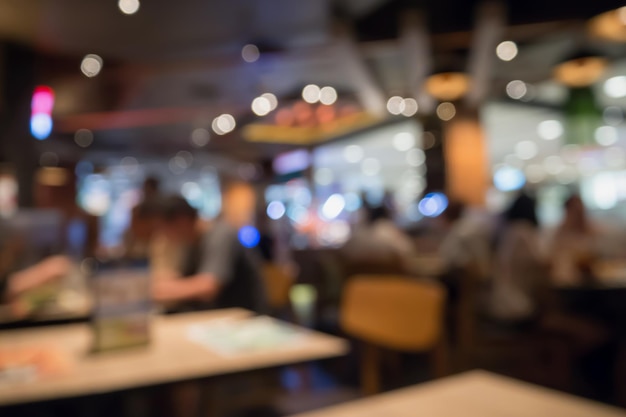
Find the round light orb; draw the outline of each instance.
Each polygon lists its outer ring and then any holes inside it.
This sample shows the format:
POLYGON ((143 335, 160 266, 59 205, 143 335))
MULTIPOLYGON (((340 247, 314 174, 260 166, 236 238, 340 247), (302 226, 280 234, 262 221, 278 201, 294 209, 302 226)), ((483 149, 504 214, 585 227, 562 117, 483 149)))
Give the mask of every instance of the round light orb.
POLYGON ((103 61, 101 57, 97 55, 93 54, 88 54, 82 59, 80 68, 82 73, 86 76, 90 78, 97 76, 100 72, 103 65, 103 61))
POLYGON ((257 61, 260 57, 260 52, 257 46, 253 44, 246 44, 242 49, 241 54, 244 61, 248 63, 252 63, 257 61))
POLYGON ((496 48, 496 54, 500 60, 505 61, 510 61, 514 59, 518 54, 518 48, 516 43, 512 41, 502 41, 496 48))

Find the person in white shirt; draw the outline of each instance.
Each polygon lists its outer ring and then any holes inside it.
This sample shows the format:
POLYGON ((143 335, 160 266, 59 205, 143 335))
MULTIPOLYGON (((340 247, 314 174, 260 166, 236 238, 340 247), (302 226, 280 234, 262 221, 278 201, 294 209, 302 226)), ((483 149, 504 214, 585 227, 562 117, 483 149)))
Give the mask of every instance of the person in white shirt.
POLYGON ((504 214, 503 218, 504 222, 496 240, 493 282, 488 301, 488 313, 492 318, 503 322, 516 323, 522 323, 534 320, 540 312, 542 296, 547 285, 547 261, 540 249, 540 242, 536 212, 536 203, 535 199, 525 194, 521 194, 504 214))

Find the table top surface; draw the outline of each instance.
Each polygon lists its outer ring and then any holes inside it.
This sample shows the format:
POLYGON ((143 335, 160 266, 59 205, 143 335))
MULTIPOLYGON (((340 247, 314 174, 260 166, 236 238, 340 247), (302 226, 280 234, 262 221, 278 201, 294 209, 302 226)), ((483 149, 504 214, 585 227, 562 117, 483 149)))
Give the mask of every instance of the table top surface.
POLYGON ((34 381, 0 385, 0 406, 102 393, 170 382, 215 376, 345 355, 348 349, 347 343, 342 339, 303 329, 303 336, 295 343, 252 353, 240 353, 233 355, 221 355, 189 339, 188 334, 189 325, 207 323, 212 320, 227 319, 243 320, 251 316, 250 312, 239 308, 159 317, 153 319, 151 342, 148 346, 94 354, 89 353, 92 337, 88 324, 57 326, 34 329, 25 329, 0 332, 0 349, 6 348, 13 349, 39 347, 49 347, 64 353, 70 362, 65 372, 40 378, 34 381))
POLYGON ((298 415, 297 417, 346 417, 350 416, 369 417, 408 417, 418 416, 441 417, 459 416, 470 417, 535 417, 539 416, 568 417, 626 417, 626 411, 562 393, 482 371, 473 371, 416 386, 308 413, 298 415))

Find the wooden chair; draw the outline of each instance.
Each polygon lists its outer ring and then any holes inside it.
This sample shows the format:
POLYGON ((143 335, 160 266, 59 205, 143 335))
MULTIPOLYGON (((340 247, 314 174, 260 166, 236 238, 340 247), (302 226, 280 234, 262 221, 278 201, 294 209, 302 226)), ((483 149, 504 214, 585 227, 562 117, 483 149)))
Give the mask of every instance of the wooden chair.
POLYGON ((436 376, 444 376, 447 369, 446 347, 443 328, 445 295, 444 289, 438 283, 422 282, 410 278, 398 276, 363 276, 351 277, 346 287, 342 304, 340 321, 343 330, 348 334, 366 343, 361 365, 361 383, 363 391, 367 396, 380 391, 379 365, 380 359, 380 347, 403 352, 430 352, 433 372, 436 376))

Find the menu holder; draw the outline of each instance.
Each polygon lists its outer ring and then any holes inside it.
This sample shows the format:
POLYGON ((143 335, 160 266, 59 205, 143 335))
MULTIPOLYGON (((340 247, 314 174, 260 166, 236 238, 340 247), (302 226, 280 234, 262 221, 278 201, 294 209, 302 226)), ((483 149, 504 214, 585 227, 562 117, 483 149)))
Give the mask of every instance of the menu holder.
POLYGON ((152 307, 150 292, 150 277, 145 269, 120 269, 101 270, 92 277, 94 306, 91 324, 93 335, 93 352, 99 352, 117 349, 147 345, 150 340, 150 319, 152 307))

